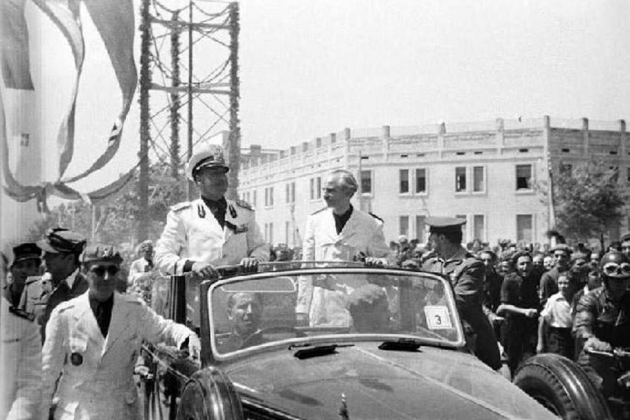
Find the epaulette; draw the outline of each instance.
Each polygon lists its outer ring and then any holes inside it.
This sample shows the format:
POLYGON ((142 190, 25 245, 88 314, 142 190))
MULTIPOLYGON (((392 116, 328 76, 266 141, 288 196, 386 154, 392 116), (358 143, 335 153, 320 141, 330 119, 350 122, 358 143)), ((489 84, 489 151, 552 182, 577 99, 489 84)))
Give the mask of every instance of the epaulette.
POLYGON ((383 223, 384 223, 384 220, 378 216, 371 212, 369 212, 369 215, 383 223))
POLYGON ((249 203, 245 201, 240 199, 235 199, 237 200, 234 200, 236 205, 238 205, 238 206, 246 209, 252 211, 254 211, 254 209, 249 203))
POLYGON ((317 214, 328 209, 328 207, 324 207, 310 214, 313 215, 317 214))
POLYGON ((19 317, 27 320, 31 322, 35 321, 35 314, 29 313, 21 309, 14 307, 9 307, 9 312, 19 317))
POLYGON ((175 205, 171 206, 171 210, 176 212, 184 209, 190 207, 192 203, 190 202, 182 202, 175 205))

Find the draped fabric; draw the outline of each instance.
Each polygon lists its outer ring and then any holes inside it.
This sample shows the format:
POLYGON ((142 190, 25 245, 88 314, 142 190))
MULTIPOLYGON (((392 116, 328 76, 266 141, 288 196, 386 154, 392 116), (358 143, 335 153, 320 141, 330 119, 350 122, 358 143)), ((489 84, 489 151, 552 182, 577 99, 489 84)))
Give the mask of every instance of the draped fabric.
MULTIPOLYGON (((21 185, 9 169, 9 153, 6 115, 3 106, 0 118, 0 139, 4 171, 5 190, 7 195, 20 202, 36 199, 42 204, 40 208, 45 209, 46 198, 52 194, 68 199, 81 199, 92 202, 101 200, 114 193, 121 191, 131 180, 135 168, 111 184, 91 193, 80 193, 66 184, 75 182, 104 167, 116 153, 119 147, 125 121, 137 84, 137 73, 133 56, 134 20, 133 0, 104 1, 100 0, 33 0, 34 4, 49 18, 65 37, 72 51, 76 73, 70 104, 62 120, 57 136, 59 178, 53 182, 45 182, 38 185, 21 185), (76 103, 85 55, 85 49, 80 10, 80 4, 84 4, 105 46, 122 94, 121 110, 115 118, 112 128, 108 135, 106 148, 87 170, 77 175, 64 178, 65 171, 73 159, 75 140, 75 123, 76 103)), ((28 31, 24 14, 25 0, 1 0, 0 5, 1 66, 4 85, 8 89, 34 90, 30 72, 28 31)), ((87 138, 75 141, 93 141, 87 138)), ((4 102, 0 95, 0 106, 4 102)))

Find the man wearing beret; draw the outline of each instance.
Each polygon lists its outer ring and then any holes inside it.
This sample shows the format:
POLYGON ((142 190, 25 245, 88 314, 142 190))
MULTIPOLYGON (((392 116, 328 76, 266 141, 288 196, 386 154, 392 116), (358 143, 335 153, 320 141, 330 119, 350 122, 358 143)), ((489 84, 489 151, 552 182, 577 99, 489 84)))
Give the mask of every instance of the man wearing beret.
POLYGON ((46 329, 46 339, 43 349, 43 391, 44 405, 53 409, 55 419, 96 419, 111 420, 141 419, 139 403, 133 372, 143 341, 154 343, 164 342, 181 347, 187 347, 192 359, 198 358, 200 350, 200 340, 190 329, 158 315, 138 298, 120 294, 115 291, 118 273, 122 259, 119 253, 113 246, 89 246, 81 256, 82 269, 89 284, 89 290, 80 296, 58 305, 53 312, 46 329))
POLYGON ((46 324, 54 308, 61 303, 83 294, 88 288, 87 281, 79 269, 80 265, 79 258, 86 245, 86 240, 79 234, 67 229, 58 227, 49 230, 43 239, 36 244, 44 251, 44 259, 46 271, 50 276, 43 275, 40 281, 41 297, 45 302, 45 309, 40 322, 42 326, 42 336, 45 337, 46 324), (52 284, 52 292, 46 294, 45 280, 49 277, 52 284))
POLYGON ((425 222, 430 226, 429 242, 436 255, 427 260, 423 265, 423 270, 445 275, 449 277, 453 286, 458 310, 461 316, 467 343, 473 354, 495 371, 501 367, 500 355, 495 334, 491 325, 483 310, 483 286, 485 271, 483 263, 468 252, 461 246, 462 234, 461 226, 467 221, 463 219, 442 217, 428 217, 425 222))
POLYGON ((200 198, 191 202, 183 202, 172 207, 167 217, 167 222, 162 234, 156 245, 155 262, 160 271, 169 274, 177 274, 192 273, 200 278, 215 275, 215 266, 241 264, 245 269, 256 270, 259 261, 269 261, 270 248, 264 241, 255 218, 254 210, 246 202, 239 200, 229 200, 224 197, 228 187, 227 173, 230 169, 225 163, 222 149, 218 146, 211 146, 196 152, 191 158, 186 167, 187 177, 197 185, 201 194, 200 198))
POLYGON ((12 281, 7 286, 7 297, 12 307, 19 307, 21 296, 28 282, 33 282, 33 277, 41 274, 41 249, 34 243, 23 243, 13 248, 14 258, 10 268, 12 281))
POLYGON ((557 293, 558 291, 557 281, 561 274, 565 274, 570 270, 571 252, 571 248, 565 244, 558 244, 550 250, 555 260, 555 264, 553 268, 543 274, 540 280, 539 295, 541 307, 544 307, 549 297, 557 293))

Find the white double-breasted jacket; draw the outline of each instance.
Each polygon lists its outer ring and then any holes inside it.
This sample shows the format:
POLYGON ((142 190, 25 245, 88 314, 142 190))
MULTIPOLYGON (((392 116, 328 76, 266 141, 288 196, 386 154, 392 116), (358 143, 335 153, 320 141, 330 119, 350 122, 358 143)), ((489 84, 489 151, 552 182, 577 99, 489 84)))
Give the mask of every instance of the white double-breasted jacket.
MULTIPOLYGON (((337 233, 332 208, 325 208, 308 216, 303 244, 303 259, 313 261, 350 261, 365 257, 386 258, 389 262, 393 262, 393 255, 385 240, 382 221, 371 215, 354 208, 350 217, 340 233, 337 233)), ((336 290, 330 290, 319 287, 314 287, 310 278, 304 277, 299 279, 298 286, 298 294, 296 312, 309 314, 311 325, 348 325, 349 319, 349 314, 345 307, 347 295, 366 281, 359 278, 353 285, 347 282, 336 290)))
POLYGON ((269 261, 269 246, 265 243, 255 218, 255 211, 245 203, 228 199, 223 229, 201 198, 190 202, 186 202, 173 206, 167 217, 167 222, 162 234, 156 245, 154 262, 161 272, 168 274, 182 274, 187 261, 210 263, 215 266, 238 264, 243 258, 254 257, 264 261, 269 261))

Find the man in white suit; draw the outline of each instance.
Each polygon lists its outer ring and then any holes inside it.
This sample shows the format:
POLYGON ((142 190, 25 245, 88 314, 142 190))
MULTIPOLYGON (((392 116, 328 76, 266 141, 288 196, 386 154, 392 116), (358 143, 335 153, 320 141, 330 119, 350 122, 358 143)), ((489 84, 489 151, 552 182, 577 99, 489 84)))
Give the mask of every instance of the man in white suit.
POLYGON ((43 350, 43 390, 44 406, 53 408, 55 419, 140 419, 139 402, 133 373, 142 342, 163 342, 180 347, 187 347, 192 358, 197 358, 200 350, 200 340, 190 329, 158 315, 137 298, 119 294, 115 291, 117 274, 122 260, 118 251, 109 246, 89 246, 81 257, 82 267, 89 284, 88 292, 61 304, 54 310, 46 329, 46 339, 43 350))
POLYGON ((167 217, 167 222, 162 234, 156 245, 155 263, 162 273, 177 274, 191 273, 198 277, 208 277, 216 274, 215 266, 240 264, 247 269, 256 270, 259 261, 269 261, 270 248, 264 241, 255 218, 255 212, 246 202, 239 200, 229 200, 224 197, 228 187, 227 173, 230 169, 225 163, 222 149, 218 146, 209 146, 195 153, 188 162, 186 168, 187 177, 197 185, 202 196, 198 199, 190 202, 182 202, 172 207, 167 217))
MULTIPOLYGON (((364 260, 367 265, 381 265, 392 263, 394 258, 383 234, 383 222, 375 216, 354 208, 349 201, 358 189, 358 184, 352 173, 344 170, 336 170, 329 175, 324 186, 324 197, 327 207, 308 216, 303 245, 303 260, 320 261, 349 261, 364 260)), ((346 307, 348 295, 356 288, 366 283, 364 279, 358 279, 352 284, 343 284, 327 281, 313 284, 313 278, 304 277, 299 279, 296 313, 298 324, 309 325, 348 326, 352 319, 346 307)))
POLYGON ((38 326, 33 320, 32 315, 11 306, 10 302, 3 296, 0 305, 0 372, 2 372, 2 380, 0 384, 0 419, 13 420, 40 419, 42 382, 41 357, 41 337, 38 326))

